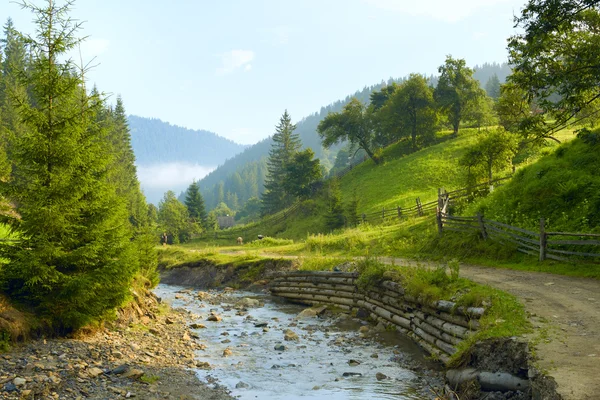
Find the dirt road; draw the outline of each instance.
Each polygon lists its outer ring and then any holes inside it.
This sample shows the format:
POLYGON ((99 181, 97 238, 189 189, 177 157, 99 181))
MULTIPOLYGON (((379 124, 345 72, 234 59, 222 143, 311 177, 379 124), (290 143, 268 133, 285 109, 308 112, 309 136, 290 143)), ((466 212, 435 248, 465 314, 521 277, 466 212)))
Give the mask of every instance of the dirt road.
POLYGON ((531 321, 539 334, 541 329, 548 332, 547 340, 542 340, 537 343, 535 353, 538 358, 539 368, 554 378, 558 385, 558 392, 567 400, 600 399, 600 281, 596 280, 570 277, 551 274, 480 267, 467 265, 461 267, 461 275, 476 282, 489 285, 508 292, 518 297, 524 305, 526 310, 531 316, 531 321))

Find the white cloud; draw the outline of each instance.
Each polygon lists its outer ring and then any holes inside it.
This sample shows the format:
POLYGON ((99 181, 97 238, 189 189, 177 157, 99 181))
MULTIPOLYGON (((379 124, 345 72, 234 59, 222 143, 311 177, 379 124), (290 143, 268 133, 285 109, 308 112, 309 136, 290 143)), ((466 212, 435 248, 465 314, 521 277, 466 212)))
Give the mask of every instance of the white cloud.
POLYGON ((250 71, 252 69, 252 65, 251 64, 247 64, 244 68, 245 71, 250 71))
POLYGON ((221 62, 221 66, 216 70, 217 75, 224 75, 229 74, 241 68, 247 69, 249 65, 251 69, 251 63, 255 57, 255 53, 250 50, 233 50, 228 52, 220 54, 221 62))
POLYGON ((457 22, 474 14, 477 10, 502 3, 515 3, 511 0, 424 0, 413 2, 407 2, 404 0, 363 0, 372 6, 390 11, 402 13, 414 16, 423 16, 446 22, 457 22))
POLYGON ((198 164, 176 163, 166 163, 143 166, 137 166, 137 174, 143 188, 151 189, 176 190, 182 187, 186 187, 194 180, 200 180, 215 168, 204 166, 198 164))

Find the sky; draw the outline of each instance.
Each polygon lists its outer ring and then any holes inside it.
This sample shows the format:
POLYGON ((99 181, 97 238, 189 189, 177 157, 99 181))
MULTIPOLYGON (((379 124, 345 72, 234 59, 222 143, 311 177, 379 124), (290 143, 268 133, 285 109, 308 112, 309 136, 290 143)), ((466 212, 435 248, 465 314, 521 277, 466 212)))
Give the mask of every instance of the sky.
MULTIPOLYGON (((109 96, 110 103, 120 94, 128 113, 162 120, 191 129, 205 129, 242 144, 252 144, 271 135, 282 113, 287 109, 295 122, 365 86, 414 73, 434 74, 448 54, 465 59, 470 66, 487 62, 503 62, 507 60, 506 39, 515 32, 513 18, 524 5, 525 0, 246 0, 77 0, 71 16, 84 22, 80 35, 88 37, 81 50, 84 60, 96 65, 87 75, 88 80, 109 96)), ((19 30, 33 33, 32 14, 10 0, 1 0, 0 19, 3 23, 10 16, 19 30)))

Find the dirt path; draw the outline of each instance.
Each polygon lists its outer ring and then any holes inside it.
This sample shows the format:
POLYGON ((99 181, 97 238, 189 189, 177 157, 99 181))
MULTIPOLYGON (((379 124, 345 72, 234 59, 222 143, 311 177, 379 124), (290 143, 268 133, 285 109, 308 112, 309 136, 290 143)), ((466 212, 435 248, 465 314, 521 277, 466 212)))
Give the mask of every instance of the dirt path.
MULTIPOLYGON (((558 385, 558 392, 567 400, 600 399, 600 281, 596 280, 533 272, 512 270, 468 265, 461 265, 461 275, 478 283, 489 285, 517 296, 524 305, 536 330, 532 338, 536 342, 535 353, 539 369, 554 378, 558 385)), ((383 258, 382 262, 398 265, 417 265, 416 261, 396 258, 383 258)), ((297 257, 263 253, 263 256, 290 258, 297 257)), ((421 261, 419 265, 429 265, 421 261)))
POLYGON ((539 368, 555 378, 558 385, 558 392, 567 400, 600 399, 600 281, 549 274, 472 266, 461 266, 461 275, 476 282, 489 285, 511 293, 522 301, 539 335, 539 329, 548 331, 547 340, 540 341, 536 347, 539 368))

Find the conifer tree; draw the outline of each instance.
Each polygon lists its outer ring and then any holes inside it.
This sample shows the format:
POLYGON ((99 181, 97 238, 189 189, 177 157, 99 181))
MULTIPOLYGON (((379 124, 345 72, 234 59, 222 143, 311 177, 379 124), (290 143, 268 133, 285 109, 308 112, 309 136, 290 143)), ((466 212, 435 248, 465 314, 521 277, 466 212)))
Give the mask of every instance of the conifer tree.
POLYGON ((136 263, 143 275, 153 281, 157 282, 157 276, 155 271, 157 263, 155 227, 148 214, 148 206, 140 186, 135 165, 135 157, 131 143, 131 138, 124 106, 121 96, 117 96, 116 104, 114 110, 106 110, 103 121, 107 126, 109 134, 109 141, 112 146, 112 152, 115 156, 113 162, 111 181, 117 190, 117 196, 125 198, 132 232, 132 239, 138 255, 136 263))
POLYGON ((272 136, 273 143, 269 154, 269 158, 267 163, 268 173, 265 183, 265 191, 262 197, 262 210, 263 214, 275 212, 283 208, 289 204, 292 197, 287 194, 284 188, 284 184, 287 164, 291 161, 293 156, 298 152, 301 147, 301 141, 298 134, 294 133, 296 126, 291 123, 291 118, 286 109, 276 128, 276 133, 272 136))
POLYGON ((28 88, 28 95, 18 92, 12 94, 20 97, 14 102, 20 123, 26 127, 21 134, 13 137, 12 151, 13 170, 9 182, 0 182, 0 192, 14 204, 19 217, 11 220, 21 239, 17 243, 0 246, 0 254, 9 261, 2 268, 0 283, 5 292, 52 318, 57 329, 67 331, 103 317, 108 311, 121 304, 129 294, 129 286, 136 270, 134 248, 131 243, 126 200, 119 196, 110 179, 115 161, 106 127, 97 122, 103 106, 100 96, 86 93, 82 74, 65 55, 82 41, 74 36, 80 26, 67 17, 72 2, 58 6, 51 0, 39 7, 23 2, 23 6, 35 13, 36 35, 25 39, 33 55, 28 70, 18 74, 21 86, 28 88))
POLYGON ((200 188, 198 183, 194 180, 188 188, 186 192, 185 203, 190 217, 194 223, 200 223, 203 228, 206 229, 208 228, 208 216, 205 207, 204 200, 200 192, 200 188))
POLYGON ((325 216, 326 228, 331 231, 343 227, 345 224, 344 210, 341 198, 341 192, 337 178, 335 178, 330 181, 327 200, 328 204, 327 211, 325 216))

